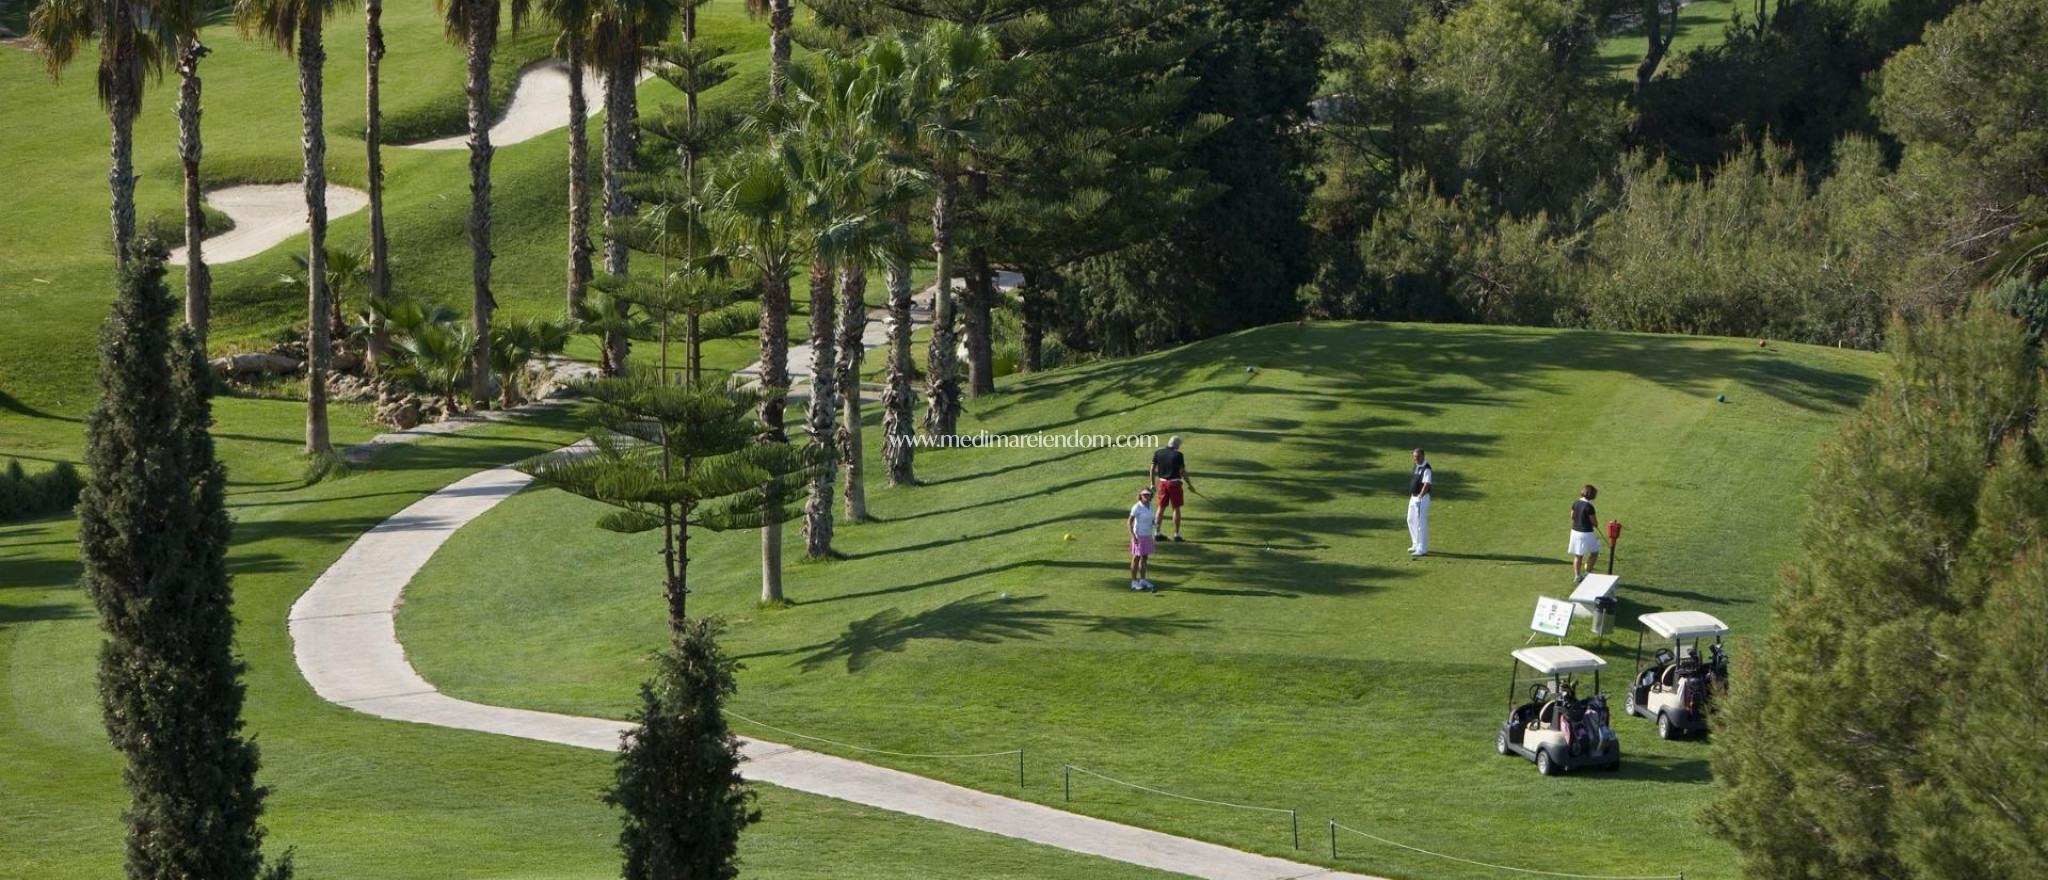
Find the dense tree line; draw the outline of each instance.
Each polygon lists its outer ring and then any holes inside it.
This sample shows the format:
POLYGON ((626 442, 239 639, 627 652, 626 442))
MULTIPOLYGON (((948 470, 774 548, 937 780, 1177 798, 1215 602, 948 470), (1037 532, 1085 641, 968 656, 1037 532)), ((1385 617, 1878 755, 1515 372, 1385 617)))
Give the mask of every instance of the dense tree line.
POLYGON ((1561 0, 1472 0, 1449 3, 1324 0, 1310 7, 1331 41, 1330 74, 1341 84, 1317 133, 1325 177, 1313 210, 1324 259, 1304 305, 1314 315, 1558 325, 1666 332, 1759 335, 1862 347, 1878 347, 1889 315, 1926 316, 1954 311, 1970 293, 2018 273, 2039 276, 2048 162, 2041 69, 2048 11, 2028 0, 1870 4, 1839 0, 1769 6, 1737 17, 1722 41, 1672 57, 1643 59, 1655 72, 1628 89, 1599 65, 1587 32, 1657 18, 1561 0))

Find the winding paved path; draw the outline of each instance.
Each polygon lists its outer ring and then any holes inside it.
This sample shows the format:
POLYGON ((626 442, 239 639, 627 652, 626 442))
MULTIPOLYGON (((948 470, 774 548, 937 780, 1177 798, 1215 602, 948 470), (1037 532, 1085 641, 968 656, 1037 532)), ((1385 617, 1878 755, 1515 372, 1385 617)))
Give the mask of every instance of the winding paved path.
MULTIPOLYGON (((363 534, 290 609, 289 626, 299 670, 323 699, 380 718, 506 735, 597 750, 615 750, 626 722, 484 705, 443 695, 412 668, 395 633, 395 608, 406 585, 455 531, 523 488, 530 479, 508 466, 472 474, 417 502, 363 534)), ((760 740, 744 739, 745 775, 752 780, 1132 864, 1210 880, 1375 880, 1097 819, 892 770, 760 740)))

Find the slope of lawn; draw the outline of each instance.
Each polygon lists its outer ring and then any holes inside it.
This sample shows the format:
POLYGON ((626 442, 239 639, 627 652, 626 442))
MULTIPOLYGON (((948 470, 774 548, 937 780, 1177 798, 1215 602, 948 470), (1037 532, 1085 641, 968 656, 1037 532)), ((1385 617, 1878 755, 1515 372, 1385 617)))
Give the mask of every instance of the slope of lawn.
MULTIPOLYGON (((108 243, 107 122, 95 96, 92 49, 53 84, 38 57, 13 45, 0 45, 0 96, 6 97, 0 144, 13 183, 0 223, 0 357, 0 452, 73 459, 79 443, 75 426, 20 416, 79 416, 91 405, 95 331, 110 299, 112 261, 108 243)), ((242 39, 231 25, 204 32, 213 53, 204 61, 204 179, 208 189, 240 183, 297 182, 301 165, 295 62, 263 41, 242 39)), ((494 291, 507 318, 560 313, 566 249, 566 136, 558 132, 497 149, 494 160, 494 291)), ((451 305, 466 313, 469 302, 467 151, 424 151, 386 147, 388 225, 396 294, 451 305)), ((396 4, 384 11, 389 51, 382 69, 388 140, 410 140, 458 132, 462 124, 462 52, 448 43, 433 4, 396 4)), ((303 234, 253 258, 215 266, 215 350, 264 347, 285 328, 304 323, 304 290, 278 283, 306 247, 303 234)), ((362 20, 351 12, 328 25, 325 86, 330 178, 338 184, 364 187, 362 20)), ((136 128, 139 217, 179 232, 182 178, 176 154, 175 75, 150 83, 136 128)), ((737 78, 707 94, 707 106, 745 106, 765 91, 765 25, 746 16, 742 0, 715 0, 703 10, 703 37, 732 48, 737 78)), ((501 103, 524 65, 545 55, 554 35, 534 27, 513 34, 508 28, 497 57, 493 82, 501 103)), ((368 215, 365 210, 331 223, 330 245, 344 250, 366 248, 368 215)), ((731 341, 709 351, 710 360, 727 369, 748 363, 749 342, 731 341)), ((641 85, 643 110, 681 99, 672 87, 653 79, 641 85)), ((591 120, 594 158, 601 142, 601 118, 591 120)), ((362 309, 362 291, 348 293, 349 311, 362 309)), ((169 284, 182 291, 182 270, 173 268, 169 284)))
MULTIPOLYGON (((1657 741, 1647 721, 1617 719, 1627 758, 1622 772, 1542 779, 1527 762, 1494 756, 1491 739, 1505 706, 1508 651, 1523 645, 1535 598, 1568 594, 1567 509, 1581 483, 1599 483, 1601 517, 1623 520, 1621 631, 1599 644, 1579 625, 1572 642, 1594 646, 1628 674, 1636 615, 1657 609, 1707 609, 1736 627, 1736 652, 1761 641, 1773 572, 1789 556, 1815 452, 1872 381, 1875 356, 1741 341, 1463 327, 1333 324, 1263 328, 1153 356, 1004 381, 1000 395, 972 403, 962 431, 1184 435, 1195 482, 1185 543, 1163 544, 1154 563, 1157 596, 1127 590, 1124 517, 1150 456, 1144 449, 987 449, 920 452, 921 487, 882 488, 875 449, 868 454, 873 522, 839 526, 839 560, 789 566, 790 608, 759 608, 755 533, 694 536, 692 610, 728 620, 727 646, 746 663, 734 711, 783 729, 899 753, 969 753, 1023 747, 1029 758, 1025 798, 1277 855, 1328 860, 1327 818, 1419 847, 1491 863, 1583 873, 1732 877, 1732 852, 1699 831, 1691 817, 1710 787, 1705 743, 1657 741), (1430 559, 1408 560, 1404 518, 1409 448, 1428 447, 1439 477, 1430 559), (1196 797, 1301 811, 1305 852, 1293 851, 1288 816, 1236 811, 1123 790, 1078 773, 1064 802, 1062 763, 1196 797)), ((409 588, 399 631, 421 673, 448 691, 487 702, 606 716, 621 712, 663 632, 657 538, 597 530, 598 505, 551 491, 527 490, 458 533, 409 588)), ((1459 880, 1499 875, 1344 836, 1337 865, 1400 877, 1459 880)), ((843 753, 1006 794, 1019 791, 1005 759, 945 761, 843 753)), ((737 729, 772 739, 788 736, 740 722, 737 729)), ((787 553, 802 553, 794 525, 787 553)))
MULTIPOLYGON (((233 559, 250 687, 249 722, 264 750, 263 782, 274 788, 268 825, 278 846, 296 845, 305 876, 384 878, 615 878, 617 818, 596 800, 611 771, 607 755, 378 721, 319 702, 293 668, 283 619, 291 601, 364 529, 459 476, 556 445, 573 435, 558 424, 498 427, 389 452, 350 477, 305 487, 299 453, 305 410, 290 386, 216 401, 216 437, 228 466, 238 527, 233 559)), ((94 97, 90 51, 55 85, 30 53, 0 44, 0 154, 8 157, 11 186, 0 221, 0 454, 35 463, 79 458, 83 415, 95 397, 96 331, 111 298, 112 259, 107 250, 106 120, 94 97)), ((124 787, 101 727, 92 682, 100 634, 91 606, 76 588, 75 523, 53 518, 0 527, 0 877, 83 878, 119 875, 124 787)), ((746 865, 755 876, 897 878, 975 875, 1137 878, 1149 872, 810 796, 769 789, 761 801, 770 818, 745 838, 746 865)), ((297 97, 292 59, 219 26, 206 32, 206 185, 296 181, 299 167, 297 97)), ((512 317, 558 310, 564 246, 565 146, 559 134, 499 148, 496 157, 497 298, 512 317)), ((387 150, 389 218, 399 294, 467 306, 466 153, 387 150)), ((387 5, 384 102, 393 139, 427 138, 460 126, 462 53, 447 44, 432 4, 387 5)), ((216 266, 216 349, 259 346, 302 317, 304 292, 275 282, 306 244, 302 236, 248 261, 216 266)), ((361 187, 362 23, 352 12, 328 27, 327 105, 332 178, 361 187)), ((140 214, 177 229, 174 80, 152 84, 137 129, 140 214)), ((740 76, 710 99, 740 105, 762 89, 764 29, 736 0, 713 0, 704 17, 705 36, 733 47, 740 76)), ((501 101, 520 67, 543 54, 552 35, 532 30, 503 40, 495 73, 501 101)), ((335 406, 334 442, 357 443, 376 432, 362 407, 335 406)), ((364 246, 366 213, 335 221, 331 241, 344 249, 364 246)), ((737 340, 711 352, 716 366, 744 365, 752 342, 737 340)), ((642 85, 643 105, 675 99, 659 81, 642 85)))
MULTIPOLYGON (((608 878, 618 876, 617 817, 597 799, 612 773, 609 754, 383 721, 327 704, 311 692, 293 666, 284 620, 290 604, 362 531, 424 494, 476 470, 533 454, 573 437, 556 419, 535 424, 503 425, 387 451, 367 470, 306 488, 293 477, 296 463, 274 468, 243 457, 236 466, 234 570, 242 652, 249 664, 247 720, 264 752, 260 781, 272 788, 267 823, 274 847, 296 846, 302 876, 429 880, 452 878, 608 878)), ((91 605, 76 588, 75 522, 52 519, 0 526, 0 792, 0 876, 60 880, 119 876, 122 851, 121 811, 127 803, 118 758, 105 742, 92 681, 100 634, 91 605)), ((1117 880, 1164 876, 1139 869, 786 790, 764 789, 760 801, 767 818, 742 839, 748 876, 792 878, 993 877, 1078 877, 1117 880)))

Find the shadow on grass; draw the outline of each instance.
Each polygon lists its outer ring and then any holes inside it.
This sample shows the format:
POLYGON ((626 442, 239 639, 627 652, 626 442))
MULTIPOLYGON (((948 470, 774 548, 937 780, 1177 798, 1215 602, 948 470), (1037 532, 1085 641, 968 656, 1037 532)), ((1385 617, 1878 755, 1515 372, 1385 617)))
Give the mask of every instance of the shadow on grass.
POLYGON ((86 619, 91 616, 87 610, 76 605, 52 603, 21 606, 0 606, 0 627, 11 625, 45 621, 86 619))
POLYGON ((933 609, 909 615, 894 607, 850 623, 841 635, 826 643, 771 653, 767 656, 808 652, 797 664, 806 672, 843 661, 847 672, 860 672, 882 654, 902 652, 910 642, 925 640, 962 641, 990 644, 1011 640, 1034 640, 1051 634, 1059 627, 1079 627, 1088 632, 1120 635, 1131 638, 1158 637, 1211 628, 1209 621, 1182 619, 1175 613, 1148 616, 1092 614, 1068 610, 1033 607, 1047 598, 1043 595, 1008 598, 979 594, 958 599, 933 609))
POLYGON ((1495 563, 1524 565, 1533 564, 1569 564, 1570 560, 1563 557, 1551 557, 1510 554, 1467 554, 1432 550, 1428 556, 1435 558, 1491 562, 1495 563))
POLYGON ((82 423, 82 419, 73 417, 61 416, 34 408, 22 402, 4 391, 0 391, 0 410, 31 418, 58 421, 72 423, 82 423))

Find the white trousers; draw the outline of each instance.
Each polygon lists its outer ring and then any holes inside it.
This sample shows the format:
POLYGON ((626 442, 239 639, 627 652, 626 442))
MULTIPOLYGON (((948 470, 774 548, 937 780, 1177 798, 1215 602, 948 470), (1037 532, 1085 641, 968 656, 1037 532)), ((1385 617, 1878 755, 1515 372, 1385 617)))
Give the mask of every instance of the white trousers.
POLYGON ((1426 495, 1410 497, 1407 514, 1407 523, 1411 538, 1410 552, 1414 554, 1428 553, 1428 517, 1430 497, 1426 495))

